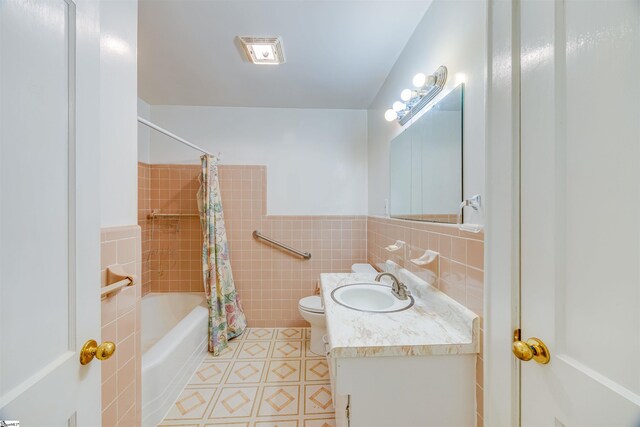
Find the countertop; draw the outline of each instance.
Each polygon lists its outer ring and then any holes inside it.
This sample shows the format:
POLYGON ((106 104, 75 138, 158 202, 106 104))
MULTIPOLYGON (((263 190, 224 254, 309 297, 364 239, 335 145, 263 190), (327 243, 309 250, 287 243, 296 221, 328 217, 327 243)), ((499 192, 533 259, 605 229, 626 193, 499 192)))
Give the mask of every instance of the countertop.
POLYGON ((339 286, 351 283, 374 282, 375 274, 329 273, 321 273, 321 289, 325 312, 329 343, 329 352, 332 357, 424 356, 429 355, 464 354, 479 353, 479 320, 478 316, 445 294, 406 270, 402 270, 396 274, 407 286, 415 300, 414 305, 407 310, 393 313, 370 313, 353 310, 337 304, 331 297, 331 292, 339 286))

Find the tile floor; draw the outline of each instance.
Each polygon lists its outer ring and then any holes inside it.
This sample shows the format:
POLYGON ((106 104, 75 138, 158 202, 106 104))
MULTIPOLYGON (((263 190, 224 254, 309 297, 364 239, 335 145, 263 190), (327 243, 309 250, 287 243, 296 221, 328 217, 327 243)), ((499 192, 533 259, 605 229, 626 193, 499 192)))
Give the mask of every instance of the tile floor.
POLYGON ((262 328, 250 328, 240 337, 231 341, 229 349, 217 357, 207 355, 163 421, 160 426, 205 427, 223 426, 234 427, 335 427, 333 403, 326 359, 309 351, 309 328, 270 329, 262 328))

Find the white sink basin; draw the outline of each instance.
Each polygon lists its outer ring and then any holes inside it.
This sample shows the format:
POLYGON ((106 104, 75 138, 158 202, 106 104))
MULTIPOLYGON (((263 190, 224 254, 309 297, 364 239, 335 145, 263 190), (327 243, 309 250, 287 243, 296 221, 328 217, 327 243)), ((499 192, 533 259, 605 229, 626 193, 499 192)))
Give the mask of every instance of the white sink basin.
POLYGON ((410 308, 414 303, 414 299, 410 296, 405 300, 400 300, 392 294, 391 286, 378 283, 354 283, 341 286, 333 290, 331 294, 332 299, 337 303, 347 308, 360 311, 380 313, 385 313, 401 311, 410 308))

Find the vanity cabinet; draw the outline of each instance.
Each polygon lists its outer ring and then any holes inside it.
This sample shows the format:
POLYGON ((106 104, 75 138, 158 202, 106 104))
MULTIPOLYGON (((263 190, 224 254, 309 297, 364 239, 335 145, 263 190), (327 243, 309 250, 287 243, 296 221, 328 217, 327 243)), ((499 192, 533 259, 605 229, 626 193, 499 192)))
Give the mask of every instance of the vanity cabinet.
POLYGON ((329 367, 337 427, 456 427, 475 426, 476 419, 475 386, 475 354, 389 357, 382 356, 335 358, 330 353, 327 357, 329 367))
MULTIPOLYGON (((379 287, 375 292, 392 292, 373 282, 376 276, 338 273, 323 273, 320 278, 327 328, 326 349, 337 427, 474 427, 476 422, 476 360, 479 349, 479 319, 477 315, 410 272, 389 263, 396 278, 408 287, 415 304, 402 309, 379 312, 351 308, 341 299, 347 288, 353 285, 379 287)), ((352 304, 366 304, 361 298, 352 304)))

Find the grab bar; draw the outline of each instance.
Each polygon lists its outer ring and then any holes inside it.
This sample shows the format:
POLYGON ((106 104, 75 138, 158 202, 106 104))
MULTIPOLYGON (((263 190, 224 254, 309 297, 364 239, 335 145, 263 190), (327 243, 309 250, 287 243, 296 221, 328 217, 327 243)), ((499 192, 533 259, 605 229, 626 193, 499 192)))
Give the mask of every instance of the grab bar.
POLYGON ((272 239, 268 237, 261 234, 258 230, 254 230, 252 234, 254 238, 264 240, 269 242, 274 245, 300 256, 305 259, 311 259, 311 253, 307 252, 303 252, 278 241, 272 239))
POLYGON ((172 213, 162 213, 152 212, 146 216, 148 219, 163 218, 172 218, 191 217, 199 217, 199 214, 194 214, 172 213))

